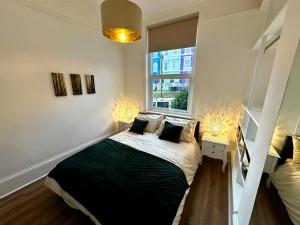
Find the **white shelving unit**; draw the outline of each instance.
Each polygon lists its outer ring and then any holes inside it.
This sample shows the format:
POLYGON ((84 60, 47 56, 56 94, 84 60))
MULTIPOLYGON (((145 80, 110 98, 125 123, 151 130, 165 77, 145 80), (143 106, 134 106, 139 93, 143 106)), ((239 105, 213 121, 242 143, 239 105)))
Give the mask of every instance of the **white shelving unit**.
POLYGON ((252 110, 248 108, 245 106, 243 106, 243 113, 240 119, 241 122, 240 123, 241 128, 245 143, 249 153, 250 158, 253 152, 253 149, 255 141, 257 130, 258 129, 261 115, 261 110, 252 110))
MULTIPOLYGON (((239 124, 244 141, 249 154, 250 160, 252 155, 255 141, 256 133, 259 126, 261 111, 255 110, 250 109, 244 106, 240 117, 239 124)), ((232 164, 232 183, 233 203, 233 213, 237 214, 242 195, 245 182, 245 179, 242 173, 243 170, 242 165, 242 157, 238 148, 238 142, 237 144, 235 153, 233 157, 232 164)), ((237 217, 239 215, 234 215, 237 217)))
MULTIPOLYGON (((286 12, 286 7, 283 7, 282 9, 266 29, 262 33, 252 48, 250 55, 249 66, 248 71, 252 76, 251 86, 249 96, 247 96, 239 120, 239 124, 243 138, 250 160, 251 165, 251 158, 255 158, 254 154, 255 150, 255 143, 258 129, 260 125, 265 96, 267 91, 273 64, 270 57, 276 55, 276 45, 272 46, 273 43, 280 39, 280 34, 284 20, 284 16, 286 12), (272 51, 267 52, 271 45, 272 47, 272 51)), ((247 169, 249 165, 243 167, 244 156, 241 155, 239 149, 239 143, 237 143, 236 150, 232 155, 232 201, 233 205, 232 220, 232 225, 243 225, 238 222, 243 220, 240 214, 240 206, 246 187, 247 169)), ((264 171, 270 173, 274 165, 276 165, 278 154, 276 156, 276 150, 274 153, 274 148, 270 148, 264 171)))
POLYGON ((260 126, 259 125, 261 117, 262 110, 257 110, 249 109, 245 107, 245 111, 246 110, 248 114, 256 125, 256 126, 260 126))
MULTIPOLYGON (((241 129, 242 136, 251 161, 253 155, 255 143, 256 135, 259 126, 261 115, 261 110, 255 109, 255 110, 247 108, 246 106, 243 106, 243 110, 241 114, 239 125, 241 129)), ((232 187, 234 195, 233 196, 233 206, 234 212, 237 212, 241 200, 241 196, 243 192, 243 188, 245 183, 245 179, 241 172, 243 171, 242 164, 242 156, 240 153, 238 143, 237 144, 237 150, 233 158, 232 169, 232 187)), ((271 146, 269 150, 268 157, 269 157, 266 162, 266 166, 264 172, 270 173, 275 166, 277 161, 275 160, 270 160, 274 158, 276 159, 280 158, 278 154, 272 146, 271 146)))

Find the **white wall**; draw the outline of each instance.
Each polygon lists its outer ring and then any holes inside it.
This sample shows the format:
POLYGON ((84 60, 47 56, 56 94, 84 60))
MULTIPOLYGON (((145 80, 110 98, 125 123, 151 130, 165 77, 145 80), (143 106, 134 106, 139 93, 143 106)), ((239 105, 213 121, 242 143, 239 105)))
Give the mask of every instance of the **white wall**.
POLYGON ((249 81, 246 75, 247 67, 249 56, 249 51, 255 32, 257 11, 247 11, 247 12, 226 16, 203 22, 199 24, 199 31, 197 41, 198 45, 197 50, 196 73, 197 85, 195 86, 197 93, 194 101, 196 109, 196 117, 203 121, 208 113, 215 112, 225 113, 232 125, 236 125, 236 122, 239 116, 240 107, 243 101, 244 93, 249 81))
MULTIPOLYGON (((194 92, 196 92, 194 102, 195 116, 202 121, 203 121, 209 112, 221 112, 226 114, 230 122, 235 125, 239 114, 240 106, 242 103, 245 89, 248 84, 248 79, 245 75, 249 56, 249 51, 255 35, 256 27, 257 10, 252 10, 232 15, 219 17, 214 19, 206 19, 206 15, 201 15, 201 10, 198 27, 197 48, 196 65, 195 63, 196 73, 194 92)), ((145 108, 145 98, 146 68, 145 64, 146 52, 146 40, 145 36, 139 43, 127 46, 124 54, 126 85, 126 96, 137 99, 145 108)))
POLYGON ((300 91, 299 86, 300 88, 300 45, 299 43, 297 52, 294 61, 291 73, 290 72, 289 80, 287 85, 277 121, 272 143, 278 150, 281 150, 283 146, 282 147, 286 135, 290 135, 294 134, 295 129, 300 115, 300 106, 299 101, 300 91))
POLYGON ((111 114, 114 101, 124 93, 123 49, 121 45, 105 40, 99 32, 81 24, 49 15, 43 14, 8 0, 1 0, 0 5, 0 111, 0 196, 25 183, 20 181, 18 185, 8 184, 11 178, 15 179, 24 172, 23 170, 52 157, 72 149, 93 139, 109 134, 113 128, 113 123, 111 114), (50 72, 61 72, 65 74, 68 97, 55 97, 50 72), (73 97, 69 73, 80 73, 82 79, 83 95, 73 97), (95 75, 96 94, 87 96, 84 77, 86 73, 95 75))

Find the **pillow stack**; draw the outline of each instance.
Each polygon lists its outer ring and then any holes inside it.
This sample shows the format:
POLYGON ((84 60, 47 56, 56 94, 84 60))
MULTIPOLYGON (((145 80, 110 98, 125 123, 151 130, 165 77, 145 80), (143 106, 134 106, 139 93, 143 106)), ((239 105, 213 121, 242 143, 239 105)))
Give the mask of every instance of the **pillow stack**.
POLYGON ((183 128, 182 126, 178 126, 167 121, 166 122, 165 120, 163 129, 160 135, 159 134, 159 139, 170 141, 175 143, 179 143, 179 139, 183 128))
POLYGON ((164 117, 163 115, 145 114, 139 114, 137 118, 136 117, 129 131, 132 132, 139 134, 143 134, 144 132, 148 132, 153 133, 157 130, 160 124, 164 117))
POLYGON ((145 132, 154 133, 158 135, 159 139, 171 141, 171 142, 178 143, 181 141, 189 143, 193 142, 195 138, 194 137, 195 129, 198 121, 178 118, 168 117, 164 119, 164 115, 146 114, 140 114, 135 119, 129 131, 139 134, 143 134, 145 132))
POLYGON ((156 133, 159 137, 161 135, 165 125, 166 121, 172 124, 177 126, 181 126, 183 128, 180 135, 179 140, 182 141, 186 142, 191 143, 194 141, 194 134, 197 123, 197 121, 193 120, 189 120, 177 118, 167 117, 160 125, 156 133))
POLYGON ((154 133, 158 128, 164 118, 164 116, 162 115, 146 114, 139 114, 137 119, 144 120, 148 121, 148 123, 145 129, 145 133, 146 132, 154 133))
POLYGON ((147 126, 148 122, 149 121, 144 120, 141 120, 136 118, 135 119, 132 125, 129 130, 131 132, 133 132, 139 134, 143 134, 146 126, 147 126))

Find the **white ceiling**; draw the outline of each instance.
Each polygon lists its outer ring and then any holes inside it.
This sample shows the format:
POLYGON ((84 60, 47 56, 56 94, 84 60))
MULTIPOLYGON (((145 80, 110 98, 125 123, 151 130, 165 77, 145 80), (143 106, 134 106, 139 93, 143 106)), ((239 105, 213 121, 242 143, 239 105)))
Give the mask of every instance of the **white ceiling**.
MULTIPOLYGON (((175 14, 179 11, 183 12, 184 11, 191 11, 195 10, 195 13, 200 6, 211 5, 215 7, 215 11, 218 12, 220 7, 227 8, 241 8, 241 11, 255 8, 259 8, 262 0, 130 0, 138 5, 142 10, 143 16, 143 20, 146 21, 151 18, 151 19, 165 15, 170 15, 175 14), (246 7, 243 9, 243 5, 246 7)), ((70 0, 76 2, 90 2, 95 6, 99 7, 104 0, 70 0)))
MULTIPOLYGON (((143 21, 146 23, 152 24, 160 22, 164 20, 165 21, 196 12, 200 11, 200 15, 205 19, 214 18, 220 16, 227 15, 260 7, 261 0, 131 0, 139 5, 142 10, 143 16, 143 21)), ((93 29, 99 30, 100 13, 99 12, 101 3, 105 0, 11 0, 40 12, 62 19, 70 21, 76 21, 93 29)))
POLYGON ((142 10, 144 14, 145 18, 147 18, 153 15, 159 14, 163 12, 169 12, 176 11, 183 8, 188 8, 201 4, 214 1, 215 0, 131 0, 141 7, 142 10))
MULTIPOLYGON (((217 0, 130 0, 133 2, 137 4, 142 10, 143 14, 143 19, 148 18, 154 15, 158 15, 163 13, 166 12, 168 13, 182 9, 189 8, 205 3, 216 1, 217 0)), ((95 3, 99 6, 105 0, 89 0, 95 3)))

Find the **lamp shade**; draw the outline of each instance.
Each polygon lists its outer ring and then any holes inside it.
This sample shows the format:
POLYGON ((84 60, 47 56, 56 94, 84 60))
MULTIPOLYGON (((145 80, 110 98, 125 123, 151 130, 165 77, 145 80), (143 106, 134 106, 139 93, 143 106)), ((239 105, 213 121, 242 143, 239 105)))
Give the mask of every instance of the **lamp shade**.
POLYGON ((103 35, 108 38, 115 41, 125 43, 129 43, 137 41, 141 39, 142 12, 140 8, 134 3, 130 1, 126 0, 105 0, 101 5, 102 30, 103 35))

